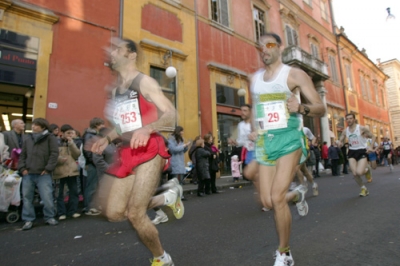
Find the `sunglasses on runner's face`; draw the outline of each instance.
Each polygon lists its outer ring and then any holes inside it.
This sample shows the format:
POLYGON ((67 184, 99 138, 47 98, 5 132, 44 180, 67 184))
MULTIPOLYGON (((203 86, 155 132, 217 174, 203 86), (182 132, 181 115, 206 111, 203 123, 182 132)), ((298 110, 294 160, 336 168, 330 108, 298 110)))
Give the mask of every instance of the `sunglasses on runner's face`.
POLYGON ((263 46, 269 49, 273 48, 278 46, 278 45, 277 43, 269 42, 265 44, 260 44, 260 49, 264 48, 263 47, 263 46))

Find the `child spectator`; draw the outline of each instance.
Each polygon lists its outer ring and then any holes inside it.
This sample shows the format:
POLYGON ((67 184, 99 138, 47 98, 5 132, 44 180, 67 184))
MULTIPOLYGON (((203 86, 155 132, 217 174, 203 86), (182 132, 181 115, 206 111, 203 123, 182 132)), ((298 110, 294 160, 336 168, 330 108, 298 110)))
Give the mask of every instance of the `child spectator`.
POLYGON ((240 172, 240 166, 242 163, 239 159, 237 155, 235 155, 231 157, 231 170, 234 182, 238 182, 241 175, 240 172))

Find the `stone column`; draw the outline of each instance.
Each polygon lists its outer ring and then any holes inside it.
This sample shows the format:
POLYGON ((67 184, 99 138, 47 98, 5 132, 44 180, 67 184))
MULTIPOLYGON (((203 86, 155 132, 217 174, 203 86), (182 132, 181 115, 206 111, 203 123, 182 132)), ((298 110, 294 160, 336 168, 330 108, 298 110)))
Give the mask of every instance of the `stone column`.
MULTIPOLYGON (((331 144, 330 133, 328 117, 327 116, 327 112, 325 112, 324 116, 323 116, 320 118, 322 142, 327 142, 328 148, 331 144)), ((327 109, 326 98, 325 94, 326 96, 327 91, 324 86, 324 83, 321 81, 319 81, 315 83, 315 87, 320 96, 321 99, 326 109, 327 109)))

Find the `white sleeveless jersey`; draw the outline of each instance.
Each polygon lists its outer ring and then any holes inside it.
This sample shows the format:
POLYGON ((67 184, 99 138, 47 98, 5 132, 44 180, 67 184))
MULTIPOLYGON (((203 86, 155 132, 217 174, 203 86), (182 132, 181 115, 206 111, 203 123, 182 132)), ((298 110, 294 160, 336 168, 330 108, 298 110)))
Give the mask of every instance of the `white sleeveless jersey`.
MULTIPOLYGON (((261 69, 255 73, 251 87, 253 98, 256 104, 255 115, 256 120, 258 121, 257 126, 268 124, 266 130, 277 129, 281 129, 285 128, 285 121, 286 123, 286 128, 290 115, 286 107, 287 99, 294 93, 299 101, 300 103, 300 96, 299 92, 292 92, 287 85, 287 81, 291 67, 283 64, 274 80, 268 81, 264 81, 265 69, 261 69), (261 109, 259 105, 263 105, 261 109), (264 117, 260 116, 264 115, 264 117)), ((300 130, 302 126, 302 114, 296 114, 297 118, 300 122, 298 129, 300 130)))
POLYGON ((390 142, 392 141, 387 141, 389 142, 381 142, 381 144, 383 147, 385 151, 391 150, 392 143, 390 142))
POLYGON ((348 126, 346 129, 346 136, 348 140, 349 144, 349 149, 352 150, 366 149, 367 147, 367 139, 362 136, 360 130, 360 126, 358 125, 357 124, 356 128, 352 134, 350 131, 348 126))

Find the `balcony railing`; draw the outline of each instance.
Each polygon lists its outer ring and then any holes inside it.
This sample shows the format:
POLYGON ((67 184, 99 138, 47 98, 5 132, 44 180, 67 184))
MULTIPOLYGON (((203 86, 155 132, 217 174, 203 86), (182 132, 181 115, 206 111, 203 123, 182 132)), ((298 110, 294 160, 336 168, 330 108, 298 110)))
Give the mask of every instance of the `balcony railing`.
POLYGON ((295 46, 290 46, 285 49, 282 56, 283 63, 291 65, 296 64, 300 66, 304 70, 307 72, 312 72, 314 78, 318 78, 322 80, 325 80, 329 78, 328 69, 326 64, 322 61, 316 58, 299 47, 295 46))

